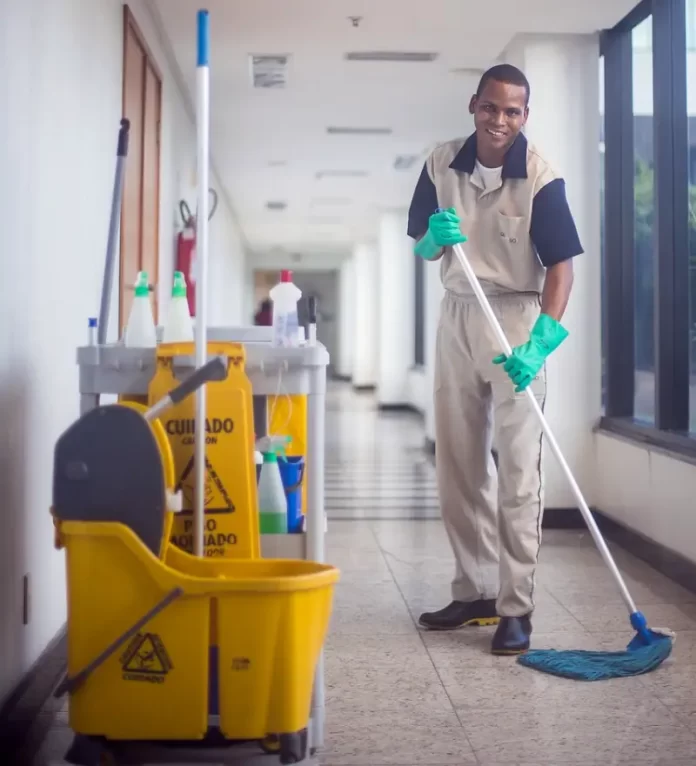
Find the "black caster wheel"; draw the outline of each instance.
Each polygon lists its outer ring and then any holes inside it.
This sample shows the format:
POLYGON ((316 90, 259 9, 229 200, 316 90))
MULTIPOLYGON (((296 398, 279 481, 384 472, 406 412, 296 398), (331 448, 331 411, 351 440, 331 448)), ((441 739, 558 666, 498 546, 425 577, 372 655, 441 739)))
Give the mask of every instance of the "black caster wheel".
POLYGON ((280 737, 275 734, 269 734, 259 741, 260 748, 265 754, 272 755, 277 755, 280 751, 280 737))
POLYGON ((116 762, 112 754, 106 749, 104 739, 96 737, 91 737, 77 734, 74 738, 71 746, 66 754, 65 759, 66 762, 75 766, 115 766, 116 762))
POLYGON ((295 764, 300 763, 306 759, 308 750, 308 730, 306 729, 296 733, 280 735, 280 764, 295 764))

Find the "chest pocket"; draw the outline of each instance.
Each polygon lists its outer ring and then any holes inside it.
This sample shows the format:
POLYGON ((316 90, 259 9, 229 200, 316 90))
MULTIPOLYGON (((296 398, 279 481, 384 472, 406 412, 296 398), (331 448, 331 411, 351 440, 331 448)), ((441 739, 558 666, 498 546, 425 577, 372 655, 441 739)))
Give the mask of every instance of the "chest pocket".
POLYGON ((518 217, 512 216, 508 216, 498 212, 493 225, 496 226, 496 238, 498 242, 499 251, 512 257, 520 256, 527 252, 529 241, 528 218, 524 216, 518 217))

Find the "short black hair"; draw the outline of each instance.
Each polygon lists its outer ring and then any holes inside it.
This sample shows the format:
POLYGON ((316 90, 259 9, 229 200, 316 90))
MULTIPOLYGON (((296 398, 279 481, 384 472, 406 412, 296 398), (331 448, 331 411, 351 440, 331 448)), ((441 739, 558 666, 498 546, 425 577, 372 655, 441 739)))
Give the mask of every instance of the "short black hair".
POLYGON ((530 97, 530 85, 528 80, 522 71, 513 65, 507 64, 499 64, 488 69, 481 77, 476 93, 476 97, 479 98, 487 83, 492 80, 525 88, 526 95, 526 104, 528 104, 530 97))

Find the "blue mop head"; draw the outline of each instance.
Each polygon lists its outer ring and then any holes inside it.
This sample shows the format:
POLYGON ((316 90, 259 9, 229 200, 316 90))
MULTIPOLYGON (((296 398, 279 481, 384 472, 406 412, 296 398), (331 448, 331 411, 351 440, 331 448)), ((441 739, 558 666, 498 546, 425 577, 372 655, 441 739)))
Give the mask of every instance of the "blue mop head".
POLYGON ((640 675, 650 672, 660 665, 670 656, 675 636, 671 631, 660 629, 649 629, 642 613, 633 613, 630 619, 637 632, 625 651, 545 650, 532 650, 520 656, 518 662, 527 667, 558 676, 575 680, 595 681, 640 675))

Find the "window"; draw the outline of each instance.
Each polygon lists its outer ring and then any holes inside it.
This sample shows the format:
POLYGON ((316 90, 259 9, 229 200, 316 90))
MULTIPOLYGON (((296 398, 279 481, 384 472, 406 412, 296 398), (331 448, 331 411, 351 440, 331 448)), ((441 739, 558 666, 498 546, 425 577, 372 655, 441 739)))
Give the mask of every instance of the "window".
MULTIPOLYGON (((606 253, 605 240, 605 164, 604 160, 605 150, 604 103, 604 57, 600 56, 599 66, 600 130, 599 143, 600 165, 600 241, 601 245, 600 254, 601 269, 604 274, 606 253)), ((606 282, 602 278, 601 287, 601 345, 602 349, 601 360, 601 400, 602 414, 606 414, 607 363, 606 354, 607 347, 606 340, 607 313, 606 306, 606 282)))
POLYGON ((694 67, 696 63, 696 0, 688 0, 687 5, 687 69, 687 96, 689 171, 688 194, 689 249, 689 288, 690 292, 689 347, 690 362, 689 367, 690 376, 689 397, 689 429, 692 435, 696 435, 696 71, 694 67))
POLYGON ((604 69, 603 180, 603 305, 604 312, 603 355, 606 378, 604 427, 675 451, 696 454, 696 409, 696 97, 690 93, 687 104, 687 84, 696 94, 696 82, 687 82, 687 61, 691 70, 696 31, 696 0, 643 0, 624 20, 601 36, 604 69))
POLYGON ((655 420, 655 361, 653 328, 655 319, 654 304, 654 272, 655 268, 653 238, 654 204, 653 92, 652 71, 652 46, 645 47, 642 41, 652 39, 652 17, 648 17, 632 30, 632 104, 633 126, 634 180, 633 186, 634 204, 633 218, 634 226, 633 250, 634 257, 634 418, 653 425, 655 420))

